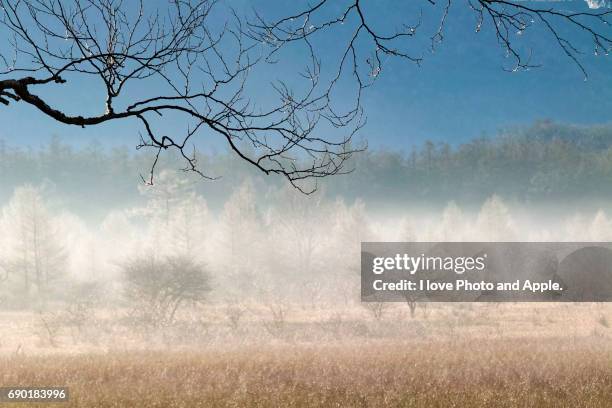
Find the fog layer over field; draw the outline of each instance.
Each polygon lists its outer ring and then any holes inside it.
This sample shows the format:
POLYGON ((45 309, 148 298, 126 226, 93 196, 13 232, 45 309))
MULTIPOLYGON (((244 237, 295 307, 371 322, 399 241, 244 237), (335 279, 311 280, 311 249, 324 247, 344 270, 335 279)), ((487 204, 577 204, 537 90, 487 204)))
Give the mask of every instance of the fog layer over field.
POLYGON ((4 307, 31 307, 43 298, 50 300, 62 295, 74 285, 95 284, 111 290, 104 299, 120 304, 129 267, 135 263, 157 262, 178 257, 200 266, 207 279, 206 300, 248 299, 258 301, 287 300, 318 303, 358 301, 358 275, 360 241, 604 241, 612 238, 612 221, 605 211, 568 213, 551 218, 545 210, 530 211, 525 205, 510 205, 496 195, 485 200, 477 211, 466 211, 451 201, 442 211, 407 208, 395 214, 372 214, 360 199, 349 202, 326 194, 325 190, 306 197, 288 185, 267 192, 267 205, 260 205, 252 182, 247 180, 237 187, 219 211, 209 210, 206 198, 194 192, 192 183, 179 172, 162 171, 154 186, 135 186, 143 196, 144 205, 111 211, 98 223, 89 222, 53 203, 60 201, 41 186, 25 185, 17 188, 2 210, 0 241, 3 273, 2 298, 4 307))
POLYGON ((511 407, 518 401, 534 407, 575 406, 587 401, 593 407, 608 407, 612 380, 610 373, 610 308, 605 304, 435 304, 421 303, 415 313, 403 303, 359 303, 359 243, 364 240, 607 240, 611 234, 611 220, 605 212, 567 214, 553 223, 525 206, 510 205, 495 195, 484 201, 478 211, 464 211, 452 202, 442 211, 412 211, 408 204, 403 212, 374 217, 361 200, 347 202, 321 193, 305 197, 289 186, 269 190, 268 205, 259 204, 251 181, 238 186, 219 212, 208 209, 205 197, 195 194, 176 172, 160 173, 156 187, 140 187, 146 205, 109 212, 100 223, 89 222, 52 203, 58 202, 41 187, 20 186, 2 212, 2 263, 6 276, 2 284, 2 312, 0 316, 0 367, 7 383, 20 385, 55 384, 70 387, 71 399, 66 406, 290 406, 367 405, 384 407, 449 405, 511 407))
MULTIPOLYGON (((466 331, 485 337, 502 330, 525 336, 536 331, 512 328, 499 318, 503 313, 489 305, 451 306, 422 304, 415 310, 404 305, 362 304, 359 298, 360 242, 365 241, 603 241, 612 240, 612 214, 609 209, 606 186, 577 200, 560 199, 573 188, 590 188, 579 181, 590 173, 583 168, 589 157, 597 157, 598 181, 606 178, 608 144, 601 145, 603 130, 539 127, 562 136, 542 136, 537 143, 523 135, 446 150, 426 146, 412 162, 400 154, 370 152, 363 163, 370 175, 377 174, 376 165, 391 167, 392 157, 404 157, 398 166, 405 176, 399 184, 384 176, 368 182, 362 166, 357 172, 323 184, 315 194, 305 195, 280 180, 237 170, 244 178, 233 180, 227 192, 222 181, 207 181, 165 165, 159 168, 152 186, 138 181, 137 170, 147 170, 147 159, 85 150, 76 152, 56 141, 40 152, 4 147, 7 161, 39 157, 29 176, 12 171, 3 186, 0 219, 0 307, 3 311, 1 351, 12 352, 25 349, 75 351, 80 347, 151 347, 160 341, 167 346, 216 343, 225 344, 230 340, 306 339, 323 335, 331 339, 379 336, 397 337, 455 335, 458 322, 467 319, 466 331), (439 197, 426 207, 421 199, 429 194, 427 179, 434 190, 453 182, 469 184, 489 173, 473 171, 468 179, 449 170, 461 167, 472 149, 481 149, 481 166, 494 168, 505 156, 508 178, 507 184, 490 184, 473 197, 439 197), (511 145, 522 152, 529 142, 549 164, 505 152, 511 145), (559 175, 568 161, 583 171, 567 185, 559 175), (516 195, 518 177, 508 169, 524 170, 528 163, 535 174, 519 176, 531 182, 516 195), (68 163, 91 163, 92 167, 64 174, 68 163), (365 190, 333 188, 357 182, 365 190), (408 195, 396 186, 406 183, 413 190, 408 195), (379 324, 391 315, 392 324, 379 324), (422 177, 413 183, 409 176, 422 177)), ((588 334, 609 324, 605 313, 597 308, 580 333, 588 334)), ((508 310, 511 322, 532 321, 532 305, 508 310)), ((568 307, 545 305, 549 317, 536 316, 537 322, 554 319, 568 307)), ((553 325, 536 333, 558 335, 560 326, 553 325)), ((210 155, 208 163, 223 163, 227 172, 229 163, 210 155)))

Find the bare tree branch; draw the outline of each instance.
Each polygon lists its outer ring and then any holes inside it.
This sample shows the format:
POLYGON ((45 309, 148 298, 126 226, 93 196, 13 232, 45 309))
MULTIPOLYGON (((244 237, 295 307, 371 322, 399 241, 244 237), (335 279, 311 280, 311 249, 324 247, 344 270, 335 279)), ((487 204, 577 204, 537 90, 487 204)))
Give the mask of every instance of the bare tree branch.
POLYGON ((215 31, 212 16, 217 6, 214 0, 172 0, 168 9, 158 9, 142 1, 128 5, 120 0, 0 0, 4 14, 2 22, 12 37, 10 45, 15 54, 0 56, 0 62, 5 66, 0 72, 0 103, 20 102, 29 104, 60 123, 84 127, 129 118, 138 119, 144 130, 139 147, 156 149, 155 159, 147 182, 151 183, 160 152, 176 148, 187 164, 184 169, 209 178, 198 166, 193 136, 206 133, 221 136, 238 156, 268 174, 280 174, 301 190, 300 181, 348 172, 346 162, 357 149, 351 148, 351 138, 362 125, 361 111, 341 117, 326 109, 327 97, 318 93, 320 64, 313 53, 304 81, 308 87, 299 93, 284 83, 274 85, 280 103, 265 109, 251 101, 246 94, 248 75, 262 60, 259 44, 243 34, 242 22, 234 12, 232 19, 215 31), (99 81, 104 87, 103 113, 96 115, 72 115, 48 102, 37 89, 52 85, 58 87, 80 76, 99 81), (154 123, 168 114, 184 116, 190 127, 182 134, 162 134, 154 123), (130 83, 148 79, 159 93, 152 97, 138 97, 126 89, 130 83), (316 135, 314 131, 322 119, 335 128, 347 128, 345 135, 337 140, 316 135))
MULTIPOLYGON (((184 170, 212 179, 198 166, 194 138, 206 136, 220 136, 239 157, 267 174, 280 174, 305 193, 313 191, 304 182, 351 171, 347 160, 361 148, 353 146, 352 139, 365 123, 362 105, 362 92, 380 75, 387 60, 394 57, 416 64, 422 63, 423 55, 415 50, 413 38, 425 27, 423 14, 438 10, 439 21, 430 37, 432 51, 444 40, 444 27, 452 16, 452 0, 423 0, 421 12, 406 16, 398 27, 381 29, 370 15, 366 0, 348 0, 342 3, 321 0, 276 20, 270 20, 257 11, 249 22, 211 0, 171 0, 162 6, 142 0, 130 2, 118 0, 0 0, 3 32, 8 44, 0 50, 0 104, 25 103, 63 124, 85 127, 113 121, 133 119, 142 125, 140 148, 154 149, 155 154, 150 174, 142 179, 151 184, 160 154, 169 149, 177 150, 186 163, 184 170), (306 62, 300 83, 277 81, 272 84, 278 102, 267 107, 257 98, 249 98, 251 76, 275 64, 284 50, 294 44, 306 52, 306 62), (99 98, 100 113, 69 113, 45 94, 52 88, 60 92, 80 78, 88 79, 102 86, 103 95, 92 95, 92 100, 99 98), (318 47, 322 40, 332 36, 339 52, 338 61, 327 61, 324 72, 318 47), (187 128, 164 134, 160 123, 170 117, 182 117, 187 128), (347 77, 355 86, 354 99, 348 103, 335 92, 347 77), (133 86, 141 82, 153 94, 133 91, 133 86), (347 36, 335 36, 340 31, 347 36)), ((466 5, 476 14, 476 30, 492 29, 501 47, 513 61, 510 71, 524 70, 539 66, 532 61, 533 53, 517 45, 517 38, 537 24, 549 34, 554 44, 586 75, 581 48, 566 34, 571 30, 589 37, 596 53, 607 54, 612 47, 612 36, 609 21, 612 10, 567 11, 556 4, 498 0, 466 0, 466 5)))
MULTIPOLYGON (((301 41, 334 32, 341 25, 351 25, 355 35, 345 44, 345 50, 337 71, 341 72, 348 58, 352 67, 352 75, 356 76, 360 88, 366 82, 359 68, 362 59, 370 68, 371 78, 381 73, 384 57, 398 57, 420 64, 423 58, 408 51, 409 40, 415 37, 422 21, 420 17, 411 22, 405 22, 398 30, 387 32, 375 25, 364 10, 365 0, 352 0, 343 2, 340 17, 330 17, 332 5, 339 4, 328 0, 319 0, 318 2, 286 17, 268 22, 258 14, 250 25, 255 37, 270 44, 273 48, 272 54, 291 43, 301 41), (355 46, 357 40, 369 40, 371 54, 361 49, 361 56, 355 46)), ((564 10, 559 4, 539 2, 540 7, 531 6, 535 2, 496 0, 466 0, 466 4, 477 16, 476 29, 477 33, 490 25, 494 31, 500 45, 514 61, 511 71, 524 70, 539 66, 531 62, 532 51, 523 52, 516 44, 516 39, 536 23, 540 24, 565 55, 572 60, 586 77, 587 73, 579 57, 583 53, 572 39, 567 38, 561 33, 573 29, 578 34, 586 34, 590 37, 596 53, 608 53, 612 47, 612 36, 609 19, 612 14, 611 9, 580 11, 564 10)), ((450 13, 452 0, 428 0, 424 4, 432 12, 437 10, 441 17, 435 33, 431 37, 431 50, 444 39, 444 28, 450 13)))

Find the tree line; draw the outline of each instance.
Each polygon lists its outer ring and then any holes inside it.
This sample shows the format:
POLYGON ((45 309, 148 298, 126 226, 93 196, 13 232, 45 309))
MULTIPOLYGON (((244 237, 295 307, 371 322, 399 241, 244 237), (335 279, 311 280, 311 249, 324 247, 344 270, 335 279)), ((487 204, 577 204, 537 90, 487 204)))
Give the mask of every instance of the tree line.
MULTIPOLYGON (((493 194, 509 199, 530 202, 562 199, 570 201, 584 197, 606 199, 612 196, 612 125, 586 126, 564 125, 541 120, 530 126, 503 130, 491 137, 483 136, 461 144, 428 141, 412 148, 389 148, 371 149, 352 158, 350 174, 327 178, 319 183, 327 195, 344 197, 349 200, 360 198, 368 204, 445 203, 452 200, 462 203, 478 203, 493 194)), ((129 147, 104 148, 99 142, 77 149, 62 142, 61 138, 55 136, 49 143, 37 149, 20 147, 0 140, 0 173, 2 177, 0 188, 0 202, 6 202, 16 187, 25 184, 44 185, 64 201, 63 205, 84 216, 95 216, 109 209, 141 204, 143 198, 136 187, 142 183, 141 174, 146 174, 150 167, 152 158, 148 153, 132 153, 129 147)), ((277 187, 284 182, 280 177, 266 176, 236 158, 228 152, 214 153, 199 153, 198 158, 200 168, 219 179, 212 181, 187 173, 183 176, 198 193, 205 197, 212 210, 220 209, 237 185, 246 178, 253 180, 257 193, 264 197, 271 187, 277 187)), ((169 154, 164 156, 157 170, 181 168, 180 158, 169 154)))

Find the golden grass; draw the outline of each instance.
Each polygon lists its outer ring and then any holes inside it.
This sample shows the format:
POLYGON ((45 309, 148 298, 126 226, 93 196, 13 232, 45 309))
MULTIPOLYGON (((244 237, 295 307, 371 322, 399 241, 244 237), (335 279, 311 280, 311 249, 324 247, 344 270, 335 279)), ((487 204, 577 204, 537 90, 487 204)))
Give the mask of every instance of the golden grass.
MULTIPOLYGON (((69 386, 71 394, 71 402, 58 404, 36 404, 31 406, 93 407, 419 407, 612 407, 612 346, 606 338, 586 337, 579 339, 510 339, 443 342, 362 341, 322 345, 281 345, 225 350, 213 349, 196 352, 154 352, 9 357, 0 359, 0 379, 4 385, 39 386, 69 386)), ((28 406, 24 404, 7 404, 6 406, 28 406)))

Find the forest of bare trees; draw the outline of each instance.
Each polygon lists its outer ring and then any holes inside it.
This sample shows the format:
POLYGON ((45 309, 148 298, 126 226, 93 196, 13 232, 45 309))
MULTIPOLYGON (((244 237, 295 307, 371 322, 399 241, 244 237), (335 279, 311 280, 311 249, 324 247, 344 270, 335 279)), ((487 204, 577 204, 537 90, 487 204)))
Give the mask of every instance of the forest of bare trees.
MULTIPOLYGON (((429 142, 399 151, 374 148, 353 157, 354 173, 326 180, 320 184, 331 196, 340 196, 350 200, 359 198, 373 206, 384 201, 386 205, 416 204, 425 202, 442 205, 451 200, 461 203, 478 205, 493 193, 510 200, 541 202, 556 199, 572 202, 585 196, 604 201, 612 196, 611 150, 610 126, 571 126, 542 121, 529 126, 505 130, 494 136, 480 138, 455 145, 445 143, 429 142)), ((170 207, 176 199, 175 195, 190 189, 206 199, 208 207, 219 212, 238 184, 247 177, 253 180, 258 198, 265 201, 267 189, 282 185, 279 179, 264 177, 228 153, 199 153, 200 161, 223 177, 215 181, 205 180, 184 173, 184 181, 172 191, 148 191, 146 187, 135 188, 141 181, 138 175, 147 171, 151 157, 145 154, 134 154, 129 147, 106 148, 93 144, 80 148, 68 147, 58 137, 37 149, 26 149, 16 144, 0 140, 0 164, 4 182, 0 186, 0 200, 7 202, 16 187, 26 184, 44 185, 62 197, 62 201, 73 211, 85 217, 102 218, 101 206, 109 208, 141 205, 150 198, 151 206, 170 207), (88 198, 97 195, 95 202, 88 198)), ((176 171, 180 159, 166 155, 159 168, 176 171)), ((159 185, 165 186, 163 178, 159 185)))

